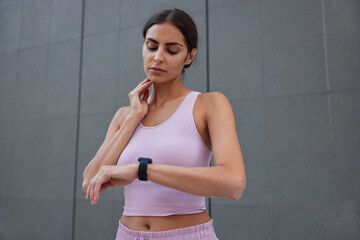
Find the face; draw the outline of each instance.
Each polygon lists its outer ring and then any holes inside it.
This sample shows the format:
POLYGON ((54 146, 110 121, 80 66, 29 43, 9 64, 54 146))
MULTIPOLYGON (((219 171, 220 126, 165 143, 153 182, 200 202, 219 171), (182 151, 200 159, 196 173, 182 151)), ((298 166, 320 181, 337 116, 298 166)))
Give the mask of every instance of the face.
POLYGON ((144 70, 147 76, 154 82, 163 82, 171 80, 180 80, 182 71, 184 66, 192 62, 196 54, 196 48, 189 54, 185 41, 185 39, 181 32, 173 25, 167 22, 159 24, 155 24, 148 29, 144 41, 142 53, 143 58, 144 70))

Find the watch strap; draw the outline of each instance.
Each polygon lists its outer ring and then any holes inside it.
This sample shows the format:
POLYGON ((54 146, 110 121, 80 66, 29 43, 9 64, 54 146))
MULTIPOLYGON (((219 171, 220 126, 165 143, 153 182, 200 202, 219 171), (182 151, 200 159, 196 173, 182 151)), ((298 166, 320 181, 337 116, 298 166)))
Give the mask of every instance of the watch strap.
POLYGON ((152 159, 150 158, 143 157, 139 157, 138 160, 140 162, 138 172, 138 176, 139 180, 143 181, 147 181, 148 180, 147 177, 147 165, 152 163, 152 159))

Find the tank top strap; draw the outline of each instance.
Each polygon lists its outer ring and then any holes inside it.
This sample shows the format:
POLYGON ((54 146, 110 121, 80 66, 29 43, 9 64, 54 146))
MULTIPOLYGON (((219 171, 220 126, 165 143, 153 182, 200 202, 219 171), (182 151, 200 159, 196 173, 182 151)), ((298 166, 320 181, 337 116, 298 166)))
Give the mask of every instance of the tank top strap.
POLYGON ((192 118, 194 104, 198 95, 201 93, 197 91, 193 91, 189 93, 184 100, 184 101, 181 105, 177 114, 181 116, 190 116, 192 118))

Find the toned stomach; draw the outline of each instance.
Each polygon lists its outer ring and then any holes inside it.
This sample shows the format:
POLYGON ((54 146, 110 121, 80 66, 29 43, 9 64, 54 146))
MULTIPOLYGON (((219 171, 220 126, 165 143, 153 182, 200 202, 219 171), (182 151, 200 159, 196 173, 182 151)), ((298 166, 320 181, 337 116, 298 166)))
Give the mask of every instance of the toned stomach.
POLYGON ((206 211, 197 214, 179 215, 175 215, 159 217, 149 216, 122 216, 120 220, 126 227, 132 230, 139 231, 147 231, 151 232, 160 231, 165 231, 180 228, 184 228, 205 223, 211 220, 207 212, 206 211))

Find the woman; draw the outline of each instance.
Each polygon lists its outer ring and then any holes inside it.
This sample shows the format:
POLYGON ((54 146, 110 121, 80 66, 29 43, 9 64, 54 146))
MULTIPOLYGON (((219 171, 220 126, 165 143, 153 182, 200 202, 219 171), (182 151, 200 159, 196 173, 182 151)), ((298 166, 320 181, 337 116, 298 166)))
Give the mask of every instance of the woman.
POLYGON ((205 197, 223 197, 235 200, 239 199, 246 185, 245 170, 241 151, 236 132, 234 115, 230 103, 224 95, 218 92, 202 93, 188 89, 180 81, 185 68, 189 67, 195 58, 197 51, 197 32, 195 24, 189 15, 179 9, 163 10, 151 17, 145 25, 143 31, 144 42, 142 51, 144 68, 147 78, 128 94, 130 101, 130 106, 121 107, 116 113, 111 122, 104 141, 100 148, 83 173, 83 189, 92 204, 96 204, 101 193, 109 187, 124 186, 125 202, 123 215, 120 220, 116 239, 217 239, 212 223, 205 207, 205 197), (209 167, 209 161, 213 153, 215 166, 209 167), (153 85, 151 95, 148 88, 153 85))

